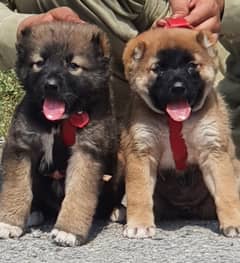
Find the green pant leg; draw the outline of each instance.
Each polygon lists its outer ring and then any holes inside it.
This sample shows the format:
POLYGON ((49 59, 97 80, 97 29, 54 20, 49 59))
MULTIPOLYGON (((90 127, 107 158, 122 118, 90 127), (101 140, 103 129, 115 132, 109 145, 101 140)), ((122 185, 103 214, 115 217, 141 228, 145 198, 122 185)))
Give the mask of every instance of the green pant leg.
POLYGON ((239 0, 225 0, 225 9, 222 26, 222 34, 221 41, 224 46, 229 52, 229 54, 226 60, 226 71, 224 79, 219 83, 218 87, 229 107, 230 111, 232 130, 233 139, 236 146, 237 154, 240 159, 240 29, 239 31, 240 23, 240 9, 239 0))

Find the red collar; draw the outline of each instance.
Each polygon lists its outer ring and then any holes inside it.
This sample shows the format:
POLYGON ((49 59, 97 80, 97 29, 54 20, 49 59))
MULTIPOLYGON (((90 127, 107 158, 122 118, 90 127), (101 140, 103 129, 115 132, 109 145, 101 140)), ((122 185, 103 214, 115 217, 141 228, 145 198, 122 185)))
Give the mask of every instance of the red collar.
POLYGON ((76 138, 76 132, 77 128, 82 128, 89 124, 90 119, 88 114, 85 112, 81 112, 83 113, 77 113, 73 114, 67 119, 63 121, 61 128, 61 134, 63 141, 66 146, 70 146, 74 145, 76 138))
MULTIPOLYGON (((171 149, 175 163, 175 165, 176 169, 182 171, 186 169, 187 165, 187 160, 188 156, 187 149, 185 142, 182 136, 182 128, 183 124, 184 123, 175 121, 168 116, 169 136, 170 143, 171 147, 171 149)), ((158 21, 156 26, 169 29, 172 28, 187 28, 191 29, 193 28, 188 22, 188 21, 183 18, 166 18, 166 19, 158 21)))
POLYGON ((164 18, 166 19, 162 19, 158 21, 157 21, 156 25, 157 27, 170 28, 186 28, 193 29, 193 28, 185 18, 164 18))

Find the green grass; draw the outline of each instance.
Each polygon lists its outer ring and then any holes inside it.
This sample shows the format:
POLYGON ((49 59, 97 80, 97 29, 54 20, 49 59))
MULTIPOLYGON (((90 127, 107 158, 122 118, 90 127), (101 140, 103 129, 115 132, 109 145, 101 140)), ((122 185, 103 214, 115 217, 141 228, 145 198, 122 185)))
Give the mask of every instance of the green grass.
POLYGON ((14 110, 17 104, 21 98, 23 94, 23 92, 19 84, 13 71, 11 70, 12 71, 1 72, 0 70, 0 138, 5 136, 7 132, 12 116, 14 110))

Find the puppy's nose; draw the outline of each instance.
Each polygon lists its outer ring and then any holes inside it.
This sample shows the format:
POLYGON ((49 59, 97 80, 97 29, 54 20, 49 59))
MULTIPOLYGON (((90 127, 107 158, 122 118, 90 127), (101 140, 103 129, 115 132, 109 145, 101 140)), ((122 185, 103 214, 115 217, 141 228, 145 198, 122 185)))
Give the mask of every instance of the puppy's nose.
POLYGON ((45 86, 45 89, 48 91, 57 91, 59 87, 59 85, 58 81, 54 78, 51 78, 47 79, 45 86))
POLYGON ((185 86, 184 82, 180 81, 176 81, 171 88, 171 92, 176 95, 179 95, 184 93, 186 89, 186 84, 185 86))

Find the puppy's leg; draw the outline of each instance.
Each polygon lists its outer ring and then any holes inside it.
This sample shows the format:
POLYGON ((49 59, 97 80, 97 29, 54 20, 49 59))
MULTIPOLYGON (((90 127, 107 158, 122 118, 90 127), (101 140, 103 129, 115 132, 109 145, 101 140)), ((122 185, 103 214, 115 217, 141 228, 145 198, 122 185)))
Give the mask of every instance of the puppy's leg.
POLYGON ((113 180, 112 189, 114 189, 114 192, 115 206, 110 216, 110 220, 113 222, 125 222, 126 220, 126 209, 127 205, 126 204, 125 183, 125 173, 126 175, 125 166, 126 168, 125 160, 123 156, 123 152, 119 150, 118 155, 118 161, 116 175, 113 176, 113 180))
POLYGON ((31 182, 30 169, 30 159, 25 155, 21 153, 18 154, 5 150, 2 161, 3 171, 1 177, 0 200, 0 238, 5 238, 18 237, 22 234, 24 225, 27 219, 30 210, 32 198, 31 182))
POLYGON ((236 177, 237 181, 238 188, 239 194, 240 197, 240 161, 234 157, 233 159, 234 173, 236 177))
POLYGON ((143 156, 139 157, 132 153, 128 155, 126 166, 126 184, 127 206, 127 225, 126 225, 123 233, 125 237, 132 238, 146 238, 154 236, 155 232, 155 228, 153 210, 153 195, 155 186, 156 178, 156 165, 150 160, 149 156, 143 156))
POLYGON ((210 153, 200 165, 203 172, 204 179, 208 188, 210 192, 214 198, 216 206, 218 219, 220 224, 220 228, 223 232, 224 235, 231 237, 238 236, 240 233, 240 205, 238 183, 237 177, 234 173, 235 171, 233 161, 230 156, 227 152, 216 152, 214 153, 210 153))
POLYGON ((66 190, 65 195, 57 221, 52 232, 52 239, 58 244, 64 246, 73 246, 82 244, 86 239, 91 226, 97 203, 99 188, 99 184, 102 177, 102 168, 100 163, 95 160, 88 153, 75 152, 70 159, 67 171, 66 185, 65 190, 66 190))

